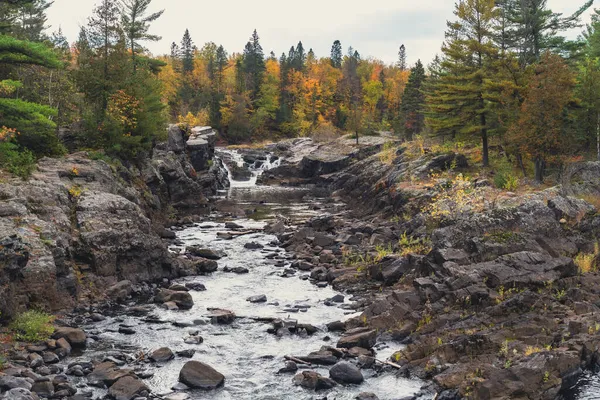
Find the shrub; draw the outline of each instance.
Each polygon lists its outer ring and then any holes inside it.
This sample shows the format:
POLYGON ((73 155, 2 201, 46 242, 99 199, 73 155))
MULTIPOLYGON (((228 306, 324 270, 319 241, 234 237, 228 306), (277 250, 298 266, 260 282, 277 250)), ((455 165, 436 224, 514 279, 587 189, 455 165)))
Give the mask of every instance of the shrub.
POLYGON ((35 158, 29 150, 20 150, 18 146, 11 142, 0 142, 0 168, 4 168, 11 173, 20 177, 25 180, 31 175, 35 168, 35 158))
POLYGON ((380 162, 387 165, 392 165, 396 158, 397 150, 398 150, 396 144, 393 142, 386 142, 383 146, 382 151, 378 155, 380 162))
POLYGON ((36 310, 30 310, 18 315, 11 324, 11 329, 14 333, 16 339, 28 342, 37 342, 49 339, 54 331, 54 328, 52 324, 54 317, 44 312, 36 310))
POLYGON ((512 166, 507 160, 503 158, 497 165, 497 169, 494 178, 494 183, 497 188, 510 191, 513 191, 517 189, 519 185, 519 179, 514 175, 512 166))

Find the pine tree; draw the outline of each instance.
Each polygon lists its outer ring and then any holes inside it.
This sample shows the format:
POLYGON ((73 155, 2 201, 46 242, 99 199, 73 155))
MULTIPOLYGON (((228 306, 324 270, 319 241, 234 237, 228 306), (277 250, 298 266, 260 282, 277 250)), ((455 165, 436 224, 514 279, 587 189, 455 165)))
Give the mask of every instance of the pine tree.
POLYGON ((594 0, 589 0, 573 14, 564 18, 561 13, 556 13, 550 10, 547 5, 547 0, 499 0, 498 5, 502 22, 500 39, 502 48, 514 50, 519 54, 520 62, 523 67, 538 61, 545 50, 560 51, 568 51, 573 45, 566 42, 565 38, 558 35, 559 32, 578 27, 581 15, 592 6, 594 0))
POLYGON ((47 9, 53 4, 53 1, 43 0, 32 0, 17 7, 15 25, 13 28, 13 35, 19 38, 32 41, 41 41, 47 38, 44 33, 44 30, 48 28, 46 25, 47 20, 46 13, 47 9))
POLYGON ((398 58, 398 66, 402 72, 407 70, 407 60, 406 49, 404 44, 403 44, 399 47, 398 58))
POLYGON ((457 132, 470 137, 475 135, 480 138, 482 145, 484 166, 489 166, 490 101, 496 94, 492 86, 495 70, 494 61, 497 57, 497 50, 493 42, 497 11, 493 0, 464 0, 457 4, 454 12, 458 19, 455 23, 448 22, 449 29, 446 34, 447 40, 443 47, 444 58, 440 65, 446 72, 438 78, 433 92, 427 96, 428 110, 428 125, 437 133, 457 132))
MULTIPOLYGON (((23 148, 31 150, 37 155, 55 155, 61 152, 62 148, 55 134, 56 124, 51 119, 56 116, 56 109, 20 99, 1 97, 0 102, 0 125, 16 130, 19 134, 16 139, 18 144, 23 148)), ((20 40, 4 35, 0 35, 0 70, 6 71, 15 66, 24 65, 36 65, 51 68, 60 68, 62 65, 55 53, 43 44, 20 40)), ((21 82, 8 79, 0 80, 3 96, 10 96, 14 91, 22 86, 21 82)))
POLYGON ((424 128, 424 114, 425 96, 423 92, 423 86, 426 79, 425 70, 420 60, 418 60, 415 66, 411 69, 409 79, 402 98, 402 110, 404 117, 405 131, 407 140, 412 140, 413 136, 421 133, 424 128))
POLYGON ((89 18, 86 32, 87 40, 91 46, 99 52, 102 66, 101 72, 100 93, 93 94, 89 91, 85 92, 89 96, 99 97, 99 101, 102 112, 106 110, 108 103, 109 90, 110 84, 109 67, 109 57, 117 44, 121 36, 118 17, 118 9, 115 0, 102 0, 99 6, 94 9, 93 16, 89 18))
POLYGON ((150 24, 160 18, 164 12, 163 10, 147 15, 147 10, 153 0, 121 0, 121 12, 122 24, 129 43, 129 48, 131 52, 133 71, 136 72, 138 62, 136 58, 136 54, 146 49, 139 43, 143 41, 157 41, 162 40, 160 36, 149 34, 150 24))
POLYGON ((180 55, 182 62, 182 69, 184 73, 191 73, 194 69, 194 45, 190 34, 188 29, 186 29, 181 42, 180 49, 180 55))
POLYGON ((342 46, 340 41, 339 40, 335 40, 332 47, 331 52, 331 65, 335 68, 341 69, 342 65, 343 58, 342 51, 342 46))

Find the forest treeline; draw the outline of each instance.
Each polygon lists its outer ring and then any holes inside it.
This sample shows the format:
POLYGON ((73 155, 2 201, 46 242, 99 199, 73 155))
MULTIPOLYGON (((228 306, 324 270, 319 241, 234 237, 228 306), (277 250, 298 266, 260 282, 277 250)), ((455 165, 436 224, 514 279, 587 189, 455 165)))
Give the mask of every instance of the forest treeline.
POLYGON ((212 126, 219 130, 224 141, 234 143, 274 138, 351 132, 357 136, 392 130, 401 139, 430 136, 446 142, 478 144, 483 166, 490 165, 490 147, 501 147, 507 159, 526 174, 531 165, 538 181, 542 181, 548 167, 600 152, 600 11, 596 11, 578 39, 566 40, 563 32, 581 26, 581 16, 594 2, 589 0, 570 16, 552 12, 544 0, 464 0, 456 3, 453 20, 448 22, 440 55, 425 67, 420 60, 408 67, 406 47, 400 45, 397 62, 389 64, 362 54, 336 40, 327 56, 318 56, 300 40, 280 55, 265 53, 255 30, 244 47, 232 52, 211 41, 198 47, 186 29, 180 43, 173 43, 169 55, 154 58, 145 47, 145 43, 162 39, 152 34, 151 26, 163 13, 150 11, 152 0, 100 0, 76 40, 70 44, 60 31, 48 36, 45 12, 53 3, 47 0, 0 0, 0 165, 24 175, 36 157, 61 154, 68 150, 94 149, 129 162, 145 155, 164 134, 167 121, 212 126))

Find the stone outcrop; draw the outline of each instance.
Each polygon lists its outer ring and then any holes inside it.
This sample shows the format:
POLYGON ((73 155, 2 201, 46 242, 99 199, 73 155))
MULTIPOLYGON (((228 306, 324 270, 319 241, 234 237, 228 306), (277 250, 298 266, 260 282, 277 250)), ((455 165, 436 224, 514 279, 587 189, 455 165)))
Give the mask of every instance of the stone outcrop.
MULTIPOLYGON (((164 240, 164 224, 176 214, 203 213, 208 204, 207 198, 225 185, 228 175, 218 161, 211 161, 214 154, 214 132, 191 132, 207 138, 210 145, 202 150, 203 164, 192 165, 192 156, 201 150, 187 144, 186 133, 177 126, 169 126, 167 142, 158 144, 153 150, 151 157, 140 165, 125 167, 117 162, 108 163, 84 152, 71 154, 61 159, 42 158, 30 180, 24 181, 9 177, 0 183, 0 312, 3 318, 10 318, 18 310, 30 305, 51 306, 56 309, 68 307, 75 298, 96 297, 103 296, 105 289, 118 282, 126 280, 133 284, 196 273, 194 266, 182 260, 175 259, 168 251, 164 240)), ((126 291, 116 290, 105 293, 116 300, 124 300, 128 295, 126 291)))

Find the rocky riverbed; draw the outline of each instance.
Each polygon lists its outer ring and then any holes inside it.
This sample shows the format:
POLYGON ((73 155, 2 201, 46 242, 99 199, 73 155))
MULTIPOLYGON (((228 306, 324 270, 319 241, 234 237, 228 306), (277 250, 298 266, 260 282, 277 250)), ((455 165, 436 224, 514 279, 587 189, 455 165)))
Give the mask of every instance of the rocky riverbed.
POLYGON ((35 398, 27 390, 47 397, 90 396, 129 399, 138 397, 252 399, 306 398, 369 399, 430 398, 521 399, 594 398, 598 352, 597 300, 600 222, 597 208, 583 200, 600 196, 600 163, 581 163, 564 172, 557 187, 514 194, 491 187, 490 177, 475 171, 466 156, 452 153, 439 154, 394 144, 391 137, 368 137, 358 149, 348 139, 325 144, 303 139, 282 142, 260 150, 218 150, 214 161, 210 132, 183 132, 172 126, 168 142, 156 149, 151 166, 123 175, 79 154, 60 161, 44 160, 34 182, 2 187, 2 221, 14 235, 3 239, 4 289, 23 294, 13 303, 2 297, 9 311, 41 300, 25 289, 41 271, 57 268, 49 281, 68 306, 78 297, 80 306, 56 322, 76 329, 79 344, 65 335, 35 347, 21 347, 11 353, 15 367, 2 374, 1 390, 14 389, 9 398, 35 398), (55 221, 47 214, 50 207, 65 214, 55 221), (48 200, 35 200, 38 188, 46 189, 48 200), (238 178, 226 190, 223 175, 238 178), (74 183, 84 189, 78 197, 71 193, 74 183), (581 271, 583 256, 592 272, 581 271), (81 354, 81 336, 88 347, 81 354))

